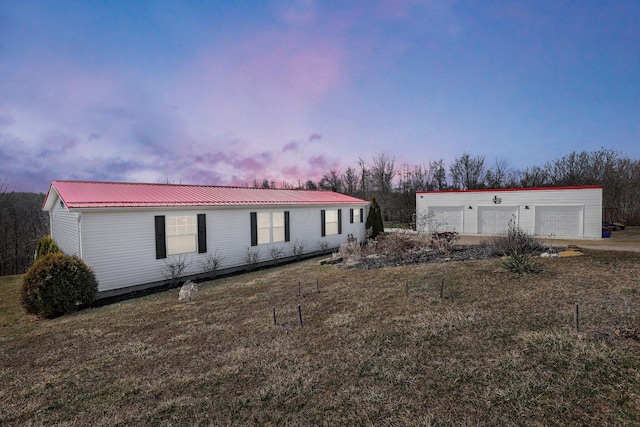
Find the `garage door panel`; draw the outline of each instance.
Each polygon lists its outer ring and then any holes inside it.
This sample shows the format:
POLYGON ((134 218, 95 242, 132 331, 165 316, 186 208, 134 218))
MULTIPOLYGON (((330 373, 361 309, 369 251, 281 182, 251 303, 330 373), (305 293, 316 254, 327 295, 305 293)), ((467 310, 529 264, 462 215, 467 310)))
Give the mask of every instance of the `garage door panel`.
POLYGON ((462 232, 463 218, 463 207, 431 207, 429 210, 429 216, 428 220, 429 224, 427 224, 429 230, 441 232, 462 232))
POLYGON ((546 236, 582 236, 581 230, 582 224, 582 216, 583 212, 582 207, 578 206, 536 206, 535 225, 535 234, 546 236))
POLYGON ((518 211, 518 207, 506 206, 497 207, 493 206, 488 207, 478 207, 478 232, 482 234, 502 234, 507 231, 510 221, 515 220, 517 225, 518 211))

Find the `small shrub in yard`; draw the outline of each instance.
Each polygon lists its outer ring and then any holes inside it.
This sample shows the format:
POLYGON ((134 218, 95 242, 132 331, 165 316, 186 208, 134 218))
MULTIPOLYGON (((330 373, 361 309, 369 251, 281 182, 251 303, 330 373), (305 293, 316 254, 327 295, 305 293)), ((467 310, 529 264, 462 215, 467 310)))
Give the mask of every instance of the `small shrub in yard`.
POLYGON ((527 274, 537 274, 543 272, 543 270, 534 257, 529 254, 519 253, 514 251, 510 253, 503 259, 501 264, 503 268, 518 275, 527 274))
POLYGON ((300 260, 304 252, 304 242, 300 242, 296 240, 293 245, 293 253, 297 260, 300 260))
POLYGON ((212 253, 208 254, 203 263, 203 272, 208 274, 213 277, 215 277, 224 259, 224 257, 218 253, 217 249, 212 253))
POLYGON ((185 256, 179 254, 178 256, 166 261, 164 267, 164 276, 169 282, 169 287, 175 287, 178 283, 181 277, 185 275, 186 271, 190 265, 187 261, 185 256))
POLYGON ((21 302, 27 313, 50 318, 65 314, 76 310, 81 306, 89 304, 94 300, 98 287, 94 273, 83 261, 75 256, 71 256, 60 253, 51 253, 38 259, 25 276, 21 290, 21 302))
POLYGON ((247 271, 252 271, 256 269, 260 258, 260 255, 259 250, 252 250, 248 247, 247 246, 245 257, 245 262, 247 271))
POLYGON ((531 254, 543 252, 544 248, 543 243, 529 234, 518 226, 513 219, 509 221, 507 232, 503 235, 491 237, 487 244, 490 248, 492 253, 499 256, 505 255, 509 255, 514 252, 520 254, 531 254))
POLYGON ((454 232, 434 232, 430 234, 429 243, 429 247, 441 253, 445 253, 446 254, 451 253, 455 244, 459 239, 458 233, 454 232))
POLYGON ((52 237, 47 235, 40 238, 38 242, 37 242, 35 259, 38 259, 48 254, 53 253, 60 253, 62 252, 59 248, 55 242, 52 237))

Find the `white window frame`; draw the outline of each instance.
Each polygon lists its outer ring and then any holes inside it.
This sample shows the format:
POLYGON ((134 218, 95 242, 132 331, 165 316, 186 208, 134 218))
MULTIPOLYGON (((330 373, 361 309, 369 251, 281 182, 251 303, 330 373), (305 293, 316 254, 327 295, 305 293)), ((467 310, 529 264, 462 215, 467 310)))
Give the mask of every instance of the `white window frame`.
POLYGON ((285 211, 275 211, 271 212, 272 222, 272 242, 274 243, 285 242, 285 211))
POLYGON ((268 211, 266 212, 257 212, 257 244, 260 245, 274 243, 285 242, 286 231, 285 230, 285 211, 268 211))
POLYGON ((198 252, 197 251, 198 227, 197 222, 197 215, 180 215, 178 216, 166 216, 166 250, 167 256, 198 252))
POLYGON ((325 236, 338 235, 339 233, 339 218, 338 209, 325 209, 325 236))
POLYGON ((271 216, 270 212, 257 212, 257 238, 258 236, 257 245, 267 244, 271 242, 271 216))

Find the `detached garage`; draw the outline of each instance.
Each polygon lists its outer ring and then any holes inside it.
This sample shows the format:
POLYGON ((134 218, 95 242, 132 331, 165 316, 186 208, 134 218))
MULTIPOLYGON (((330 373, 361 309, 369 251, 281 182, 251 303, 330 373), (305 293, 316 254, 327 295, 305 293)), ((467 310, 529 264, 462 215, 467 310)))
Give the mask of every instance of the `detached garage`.
POLYGON ((493 235, 505 233, 510 223, 514 223, 527 233, 542 237, 594 239, 601 239, 602 213, 602 186, 582 186, 576 187, 538 188, 453 191, 435 191, 417 192, 416 197, 416 223, 419 231, 453 231, 463 234, 493 235))

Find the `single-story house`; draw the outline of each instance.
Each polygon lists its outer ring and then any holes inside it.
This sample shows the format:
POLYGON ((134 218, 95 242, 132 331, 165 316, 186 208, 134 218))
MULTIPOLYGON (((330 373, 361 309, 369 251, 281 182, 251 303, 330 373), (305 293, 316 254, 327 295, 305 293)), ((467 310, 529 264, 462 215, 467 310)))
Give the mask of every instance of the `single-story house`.
POLYGON ((182 263, 186 268, 180 273, 183 278, 205 278, 211 271, 212 261, 217 261, 217 272, 222 273, 245 269, 247 265, 260 266, 295 257, 308 256, 336 248, 350 238, 363 239, 365 235, 365 217, 368 213, 369 202, 331 191, 290 190, 190 185, 71 181, 52 181, 42 207, 49 213, 51 235, 63 252, 81 257, 94 271, 99 284, 98 297, 102 298, 168 283, 168 269, 182 263))
POLYGON ((496 189, 437 191, 416 192, 416 228, 422 231, 453 231, 463 235, 475 234, 482 235, 494 235, 506 232, 510 222, 529 234, 542 237, 562 238, 597 239, 602 238, 602 186, 581 186, 575 187, 496 189))

